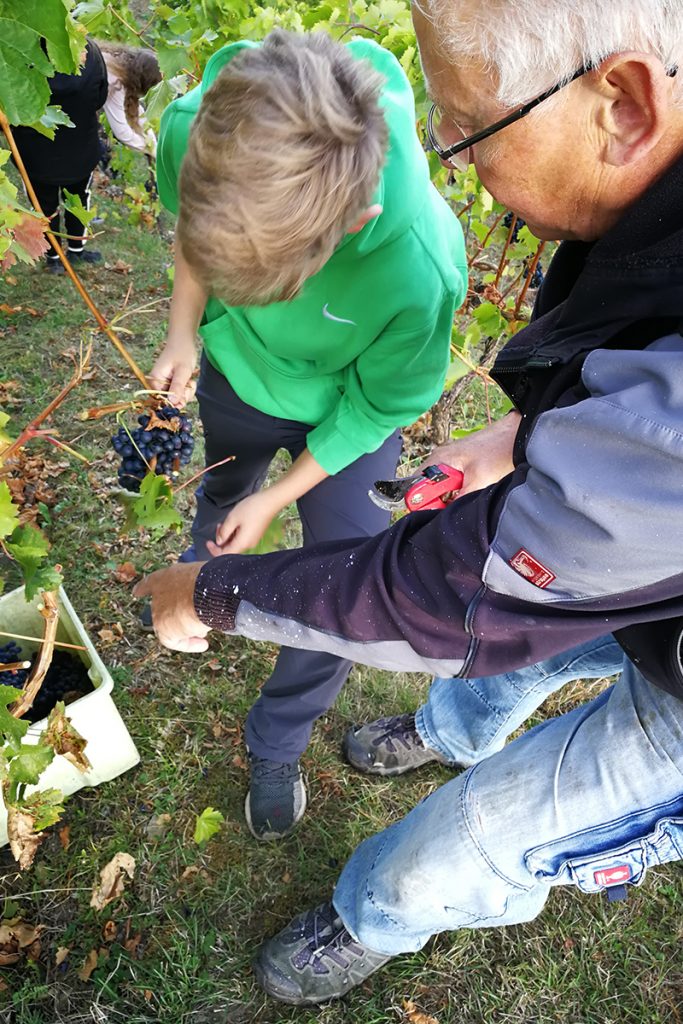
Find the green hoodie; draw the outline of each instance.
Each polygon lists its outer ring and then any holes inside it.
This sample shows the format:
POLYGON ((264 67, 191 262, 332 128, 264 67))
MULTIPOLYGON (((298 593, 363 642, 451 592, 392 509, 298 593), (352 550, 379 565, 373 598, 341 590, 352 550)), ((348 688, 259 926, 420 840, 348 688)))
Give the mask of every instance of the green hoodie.
MULTIPOLYGON (((306 282, 300 294, 292 301, 261 306, 230 307, 210 297, 199 332, 209 361, 226 377, 241 400, 268 414, 312 425, 306 444, 311 454, 329 474, 336 473, 365 453, 376 450, 395 429, 413 422, 440 397, 449 360, 452 317, 466 292, 467 270, 462 233, 458 220, 430 182, 427 161, 416 134, 413 91, 396 58, 371 40, 354 40, 347 45, 355 58, 368 60, 385 78, 381 101, 390 131, 389 151, 374 200, 384 211, 356 234, 347 235, 323 268, 306 282)), ((259 44, 240 42, 223 47, 208 62, 201 85, 171 103, 163 114, 157 156, 158 187, 161 200, 172 213, 178 213, 178 177, 190 130, 204 91, 241 48, 259 44)))

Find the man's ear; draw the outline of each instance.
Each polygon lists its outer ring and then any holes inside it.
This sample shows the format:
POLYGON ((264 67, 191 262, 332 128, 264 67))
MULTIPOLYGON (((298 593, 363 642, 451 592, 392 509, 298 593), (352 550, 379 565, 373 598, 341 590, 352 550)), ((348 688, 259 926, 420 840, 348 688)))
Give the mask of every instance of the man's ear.
POLYGON ((650 54, 628 52, 612 55, 600 65, 596 86, 600 93, 602 101, 599 107, 598 122, 605 144, 603 154, 606 163, 619 167, 642 160, 659 144, 666 129, 668 112, 671 105, 671 80, 660 61, 650 54))
POLYGON ((378 204, 373 204, 364 211, 353 225, 348 229, 347 233, 352 234, 360 232, 367 223, 368 223, 383 212, 383 207, 378 204))

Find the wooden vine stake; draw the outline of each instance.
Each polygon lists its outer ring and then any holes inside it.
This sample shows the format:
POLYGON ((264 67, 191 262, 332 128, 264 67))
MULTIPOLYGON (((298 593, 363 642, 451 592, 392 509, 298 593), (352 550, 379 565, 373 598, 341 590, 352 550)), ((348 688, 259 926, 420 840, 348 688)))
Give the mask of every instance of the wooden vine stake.
POLYGON ((40 689, 52 659, 59 619, 59 609, 55 592, 43 592, 40 612, 44 619, 45 624, 43 640, 32 669, 22 691, 20 699, 9 708, 12 717, 20 718, 31 708, 40 689))
MULTIPOLYGON (((109 339, 124 359, 145 390, 149 388, 145 375, 123 343, 109 325, 90 296, 65 254, 61 245, 53 232, 47 229, 45 235, 57 253, 60 260, 83 300, 97 322, 100 329, 109 339)), ((0 124, 32 204, 37 213, 45 217, 17 147, 7 117, 0 108, 0 124)))

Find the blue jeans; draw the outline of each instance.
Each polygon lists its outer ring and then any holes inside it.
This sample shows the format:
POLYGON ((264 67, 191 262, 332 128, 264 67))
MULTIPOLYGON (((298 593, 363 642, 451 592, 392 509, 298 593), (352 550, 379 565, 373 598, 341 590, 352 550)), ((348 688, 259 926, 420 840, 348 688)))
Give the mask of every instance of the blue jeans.
POLYGON ((417 715, 423 737, 450 759, 483 758, 425 799, 401 821, 361 843, 341 874, 332 900, 348 929, 367 947, 391 955, 420 949, 433 934, 446 930, 507 925, 532 920, 541 910, 553 885, 573 885, 588 893, 642 882, 648 867, 683 858, 683 702, 649 684, 610 638, 603 638, 539 665, 510 674, 477 681, 452 680, 452 702, 444 680, 437 680, 433 700, 417 715), (558 718, 547 720, 499 750, 505 735, 552 690, 577 677, 600 677, 620 671, 619 681, 595 699, 558 718))

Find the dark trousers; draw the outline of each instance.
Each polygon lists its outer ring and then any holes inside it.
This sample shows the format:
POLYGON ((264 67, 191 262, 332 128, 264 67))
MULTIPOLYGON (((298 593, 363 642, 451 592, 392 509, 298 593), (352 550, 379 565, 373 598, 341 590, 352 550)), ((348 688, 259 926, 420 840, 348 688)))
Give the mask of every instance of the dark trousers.
MULTIPOLYGON (((85 208, 89 209, 91 196, 90 187, 92 173, 85 178, 73 183, 65 183, 61 185, 36 181, 31 182, 43 212, 49 221, 51 230, 60 232, 59 219, 61 193, 61 189, 65 188, 71 193, 79 196, 85 208)), ((71 213, 65 207, 64 212, 64 230, 68 238, 68 251, 77 252, 83 251, 86 240, 87 231, 84 225, 71 213)), ((55 250, 51 245, 46 255, 48 259, 59 259, 55 250)))
MULTIPOLYGON (((197 491, 197 510, 192 529, 193 546, 183 557, 185 561, 209 557, 205 542, 215 537, 216 527, 238 501, 260 489, 276 451, 284 447, 294 460, 305 448, 310 425, 267 415, 242 402, 222 374, 216 371, 204 356, 197 393, 205 437, 207 466, 233 454, 235 460, 205 474, 197 491)), ((352 663, 331 655, 281 647, 274 670, 248 715, 244 734, 248 748, 257 756, 281 762, 294 762, 308 745, 314 721, 332 705, 348 675, 352 663)), ((302 525, 304 546, 322 541, 371 536, 389 527, 390 514, 372 504, 367 493, 375 480, 394 477, 402 444, 398 430, 377 451, 366 455, 309 491, 297 503, 302 525)))

